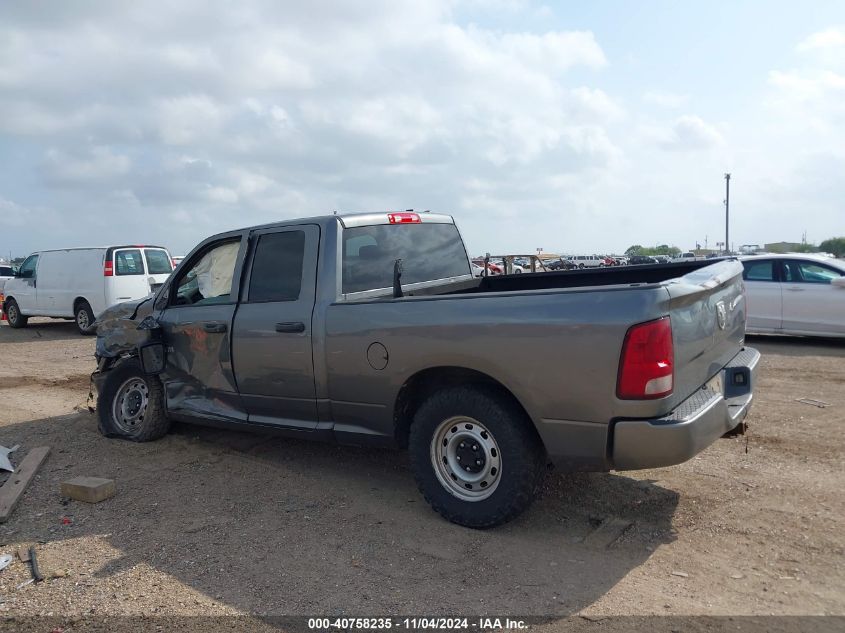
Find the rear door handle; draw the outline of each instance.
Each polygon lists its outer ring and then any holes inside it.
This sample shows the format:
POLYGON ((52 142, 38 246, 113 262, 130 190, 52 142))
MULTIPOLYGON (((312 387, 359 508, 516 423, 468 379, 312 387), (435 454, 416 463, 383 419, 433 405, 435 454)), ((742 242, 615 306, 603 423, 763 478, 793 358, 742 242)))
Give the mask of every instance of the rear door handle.
POLYGON ((301 333, 305 331, 305 324, 301 322, 281 322, 275 324, 275 331, 282 333, 301 333))
POLYGON ((203 322, 203 328, 206 332, 213 333, 223 333, 227 332, 227 324, 220 322, 203 322))

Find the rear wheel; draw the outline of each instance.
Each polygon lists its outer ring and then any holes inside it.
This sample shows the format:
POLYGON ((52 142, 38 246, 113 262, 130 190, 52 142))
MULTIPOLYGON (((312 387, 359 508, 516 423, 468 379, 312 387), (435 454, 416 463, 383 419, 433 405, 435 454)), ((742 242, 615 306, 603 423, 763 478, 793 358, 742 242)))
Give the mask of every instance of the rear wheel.
POLYGON ((412 468, 421 492, 434 509, 448 520, 467 527, 486 528, 502 524, 521 514, 532 502, 543 473, 544 450, 534 428, 516 403, 493 389, 479 387, 450 387, 437 392, 428 398, 417 412, 410 430, 409 446, 412 468))
POLYGON ((7 321, 12 328, 22 328, 26 326, 29 318, 21 314, 18 305, 14 299, 10 299, 5 302, 5 309, 7 321))
POLYGON ((102 391, 98 395, 97 406, 100 433, 108 437, 116 437, 141 442, 159 439, 169 431, 170 423, 166 415, 163 385, 157 376, 148 376, 144 374, 138 362, 133 359, 124 361, 108 372, 102 391))
POLYGON ((96 330, 93 326, 95 319, 91 308, 87 301, 82 300, 75 306, 75 320, 80 333, 84 335, 88 335, 96 333, 96 330))

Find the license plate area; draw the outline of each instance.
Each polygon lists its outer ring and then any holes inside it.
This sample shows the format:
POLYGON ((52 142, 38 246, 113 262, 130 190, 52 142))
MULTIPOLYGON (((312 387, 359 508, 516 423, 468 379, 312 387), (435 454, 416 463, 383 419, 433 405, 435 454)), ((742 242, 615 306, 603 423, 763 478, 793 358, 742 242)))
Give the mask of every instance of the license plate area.
POLYGON ((723 379, 722 372, 719 372, 705 384, 705 388, 710 391, 720 394, 724 394, 724 383, 723 379))

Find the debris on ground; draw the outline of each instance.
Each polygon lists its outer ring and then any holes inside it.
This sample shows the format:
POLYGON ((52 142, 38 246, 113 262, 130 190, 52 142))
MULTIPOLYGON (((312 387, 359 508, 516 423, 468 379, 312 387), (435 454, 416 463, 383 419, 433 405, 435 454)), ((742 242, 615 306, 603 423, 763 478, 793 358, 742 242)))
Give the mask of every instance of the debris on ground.
POLYGON ((31 450, 21 462, 16 473, 6 481, 0 489, 0 523, 4 523, 11 514, 26 489, 50 452, 50 447, 36 447, 31 450))
POLYGON ((827 408, 831 404, 820 400, 817 400, 809 398, 799 398, 794 401, 813 406, 820 408, 827 408))
POLYGON ((44 577, 40 570, 37 556, 35 546, 31 546, 29 549, 29 556, 31 568, 32 578, 36 583, 43 581, 44 577))
POLYGON ((85 476, 81 476, 61 483, 61 495, 75 500, 95 504, 114 496, 116 490, 114 480, 104 478, 85 476))
POLYGON ((0 446, 0 470, 5 470, 14 473, 14 467, 11 462, 9 458, 9 454, 16 451, 21 445, 16 445, 10 448, 7 448, 3 446, 0 446))

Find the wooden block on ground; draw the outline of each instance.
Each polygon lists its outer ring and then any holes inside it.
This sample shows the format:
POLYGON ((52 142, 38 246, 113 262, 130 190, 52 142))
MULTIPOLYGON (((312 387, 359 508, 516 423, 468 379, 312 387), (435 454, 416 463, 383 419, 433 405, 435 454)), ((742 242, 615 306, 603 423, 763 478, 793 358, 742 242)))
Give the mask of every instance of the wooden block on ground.
POLYGON ((115 484, 114 480, 95 477, 81 476, 61 483, 61 494, 66 497, 89 503, 97 503, 109 498, 115 494, 115 484))
POLYGON ((0 523, 5 522, 12 512, 26 489, 50 451, 50 447, 36 447, 31 450, 21 462, 16 471, 12 473, 0 489, 0 523))

